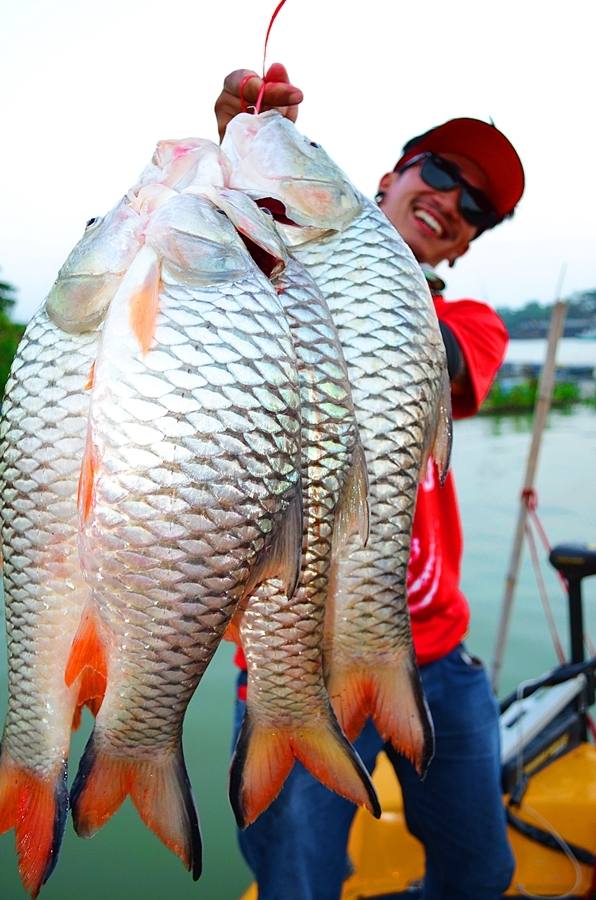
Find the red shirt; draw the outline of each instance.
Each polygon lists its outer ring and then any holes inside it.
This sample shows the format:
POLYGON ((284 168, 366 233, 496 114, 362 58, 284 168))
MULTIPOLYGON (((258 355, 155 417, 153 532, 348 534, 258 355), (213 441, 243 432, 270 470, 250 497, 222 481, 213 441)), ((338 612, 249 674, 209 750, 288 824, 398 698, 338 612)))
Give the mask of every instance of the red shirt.
MULTIPOLYGON (((448 473, 444 487, 440 486, 436 464, 430 460, 424 480, 419 487, 407 577, 407 589, 414 645, 418 662, 423 665, 442 657, 451 651, 465 636, 469 622, 469 605, 459 585, 463 545, 460 515, 452 472, 448 473)), ((465 361, 468 378, 468 390, 452 396, 453 419, 471 416, 477 412, 488 392, 504 357, 508 338, 505 326, 496 313, 485 304, 472 300, 446 301, 440 296, 434 296, 437 317, 449 327, 456 339, 465 361)))
MULTIPOLYGON (((436 464, 431 460, 428 465, 426 476, 419 488, 413 527, 411 552, 407 576, 407 588, 414 646, 419 664, 429 663, 449 653, 465 637, 469 622, 469 605, 459 586, 463 545, 460 516, 452 472, 448 473, 444 487, 440 486, 436 464)), ((448 326, 456 339, 465 361, 468 380, 468 390, 452 396, 453 418, 457 419, 475 415, 488 392, 504 357, 508 339, 506 328, 499 316, 486 304, 472 300, 447 301, 439 295, 433 297, 438 318, 448 326)), ((240 668, 246 669, 243 651, 239 646, 234 660, 240 668)))

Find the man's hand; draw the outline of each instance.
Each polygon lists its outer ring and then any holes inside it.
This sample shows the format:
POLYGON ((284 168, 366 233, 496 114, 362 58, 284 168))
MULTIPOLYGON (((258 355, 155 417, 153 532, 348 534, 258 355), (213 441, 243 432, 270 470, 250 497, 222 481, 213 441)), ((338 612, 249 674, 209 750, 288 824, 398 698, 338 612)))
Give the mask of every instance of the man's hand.
MULTIPOLYGON (((241 111, 241 87, 245 105, 250 106, 256 103, 263 81, 256 73, 246 69, 232 71, 225 79, 222 91, 215 103, 215 112, 220 140, 223 138, 228 122, 241 111)), ((303 94, 298 88, 289 83, 289 76, 283 64, 273 63, 265 75, 265 88, 262 100, 261 111, 275 108, 284 116, 295 122, 298 114, 298 104, 303 100, 303 94)))

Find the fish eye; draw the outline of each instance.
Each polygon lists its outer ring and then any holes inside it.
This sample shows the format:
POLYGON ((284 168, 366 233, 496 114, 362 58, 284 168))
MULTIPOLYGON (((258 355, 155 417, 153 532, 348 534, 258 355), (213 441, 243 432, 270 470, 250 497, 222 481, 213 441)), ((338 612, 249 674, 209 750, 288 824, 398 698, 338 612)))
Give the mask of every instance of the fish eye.
POLYGON ((321 146, 317 143, 313 141, 309 141, 311 147, 313 147, 317 149, 321 146))
POLYGON ((92 217, 86 222, 85 229, 87 229, 100 222, 101 221, 101 217, 95 216, 96 217, 92 217))

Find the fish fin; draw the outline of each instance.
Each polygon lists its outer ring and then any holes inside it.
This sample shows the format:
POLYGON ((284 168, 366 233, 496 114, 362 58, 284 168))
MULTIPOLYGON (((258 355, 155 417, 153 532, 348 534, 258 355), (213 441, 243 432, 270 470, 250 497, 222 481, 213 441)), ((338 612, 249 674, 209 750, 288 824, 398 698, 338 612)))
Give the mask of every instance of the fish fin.
POLYGON ((133 292, 129 300, 130 322, 131 328, 137 339, 140 348, 144 356, 150 350, 153 343, 159 306, 159 296, 161 281, 160 261, 156 258, 150 264, 141 284, 133 292))
POLYGON ((248 708, 235 750, 230 772, 230 800, 239 827, 243 828, 254 822, 278 795, 296 759, 300 762, 325 786, 357 804, 365 807, 378 818, 382 812, 368 772, 357 753, 341 731, 332 711, 329 706, 321 716, 315 716, 307 727, 282 729, 251 724, 250 708, 248 708))
POLYGON ((367 718, 371 716, 380 735, 393 746, 395 750, 410 760, 420 775, 424 775, 434 754, 434 733, 431 716, 423 692, 417 667, 412 656, 405 653, 398 666, 386 667, 376 666, 365 670, 356 668, 350 671, 331 671, 327 686, 330 698, 340 724, 349 740, 354 740, 362 729, 367 718))
POLYGON ((303 523, 302 491, 299 485, 296 491, 277 526, 275 533, 270 542, 258 556, 240 602, 250 596, 259 585, 270 578, 280 578, 286 595, 290 600, 296 590, 301 570, 303 523))
POLYGON ((332 555, 338 555, 346 545, 352 534, 359 533, 362 545, 366 546, 369 534, 369 507, 368 496, 369 486, 366 460, 363 448, 359 443, 353 451, 351 466, 346 479, 342 487, 336 508, 332 547, 332 555))
POLYGON ((248 707, 237 741, 230 767, 229 784, 229 799, 239 828, 244 828, 256 820, 260 815, 278 795, 294 763, 294 755, 284 732, 270 728, 262 729, 253 726, 248 707))
POLYGON ((197 814, 180 744, 176 752, 157 760, 143 758, 135 760, 115 756, 104 750, 96 749, 94 735, 92 735, 85 750, 71 793, 71 802, 75 829, 81 837, 92 837, 117 810, 129 793, 142 820, 170 850, 180 858, 195 880, 200 877, 202 865, 202 844, 197 814))
POLYGON ((83 614, 77 633, 73 641, 65 672, 65 683, 70 687, 76 679, 80 677, 76 709, 73 716, 73 731, 77 728, 80 723, 82 707, 86 705, 96 716, 104 697, 107 680, 107 665, 105 648, 99 635, 95 615, 91 610, 87 609, 83 614))
POLYGON ((224 630, 223 639, 237 644, 241 644, 240 634, 240 630, 239 621, 234 617, 228 624, 225 631, 224 630))
POLYGON ((88 379, 84 386, 84 390, 90 390, 93 388, 95 377, 95 371, 96 361, 93 361, 90 370, 89 374, 88 379))
POLYGON ((14 827, 16 834, 16 845, 20 878, 25 889, 34 899, 52 873, 56 864, 65 827, 68 809, 68 799, 66 763, 56 779, 43 778, 11 761, 7 754, 3 754, 0 763, 0 834, 14 827))
POLYGON ((431 451, 439 470, 440 484, 444 484, 449 467, 452 445, 452 415, 450 382, 446 370, 444 370, 441 391, 438 403, 436 417, 436 427, 431 451))
POLYGON ((97 467, 97 453, 93 443, 91 427, 87 429, 86 443, 78 482, 77 503, 80 521, 85 524, 93 507, 95 484, 95 478, 97 467))

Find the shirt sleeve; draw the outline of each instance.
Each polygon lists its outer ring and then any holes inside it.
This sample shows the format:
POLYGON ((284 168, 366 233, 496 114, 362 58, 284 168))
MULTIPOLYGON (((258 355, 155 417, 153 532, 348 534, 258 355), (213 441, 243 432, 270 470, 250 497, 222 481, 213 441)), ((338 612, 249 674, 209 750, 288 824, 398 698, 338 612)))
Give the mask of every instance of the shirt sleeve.
POLYGON ((452 396, 454 418, 462 418, 474 415, 479 409, 487 395, 504 358, 508 341, 508 335, 504 323, 494 310, 486 304, 476 300, 466 299, 455 301, 446 301, 441 297, 435 297, 435 306, 438 318, 447 325, 455 337, 462 353, 465 362, 468 379, 468 390, 452 396))

